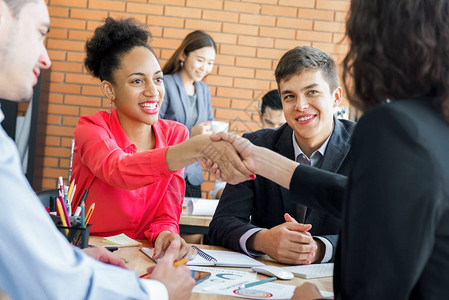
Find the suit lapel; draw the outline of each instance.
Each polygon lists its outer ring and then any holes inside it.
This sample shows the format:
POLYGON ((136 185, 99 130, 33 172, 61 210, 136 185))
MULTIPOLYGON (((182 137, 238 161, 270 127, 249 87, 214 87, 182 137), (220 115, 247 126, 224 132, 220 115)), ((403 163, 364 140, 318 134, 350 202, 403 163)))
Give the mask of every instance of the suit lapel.
POLYGON ((320 168, 324 170, 329 171, 335 173, 339 170, 344 160, 350 149, 350 145, 347 141, 349 140, 349 134, 343 125, 339 120, 334 117, 334 122, 335 126, 334 130, 330 139, 320 168))

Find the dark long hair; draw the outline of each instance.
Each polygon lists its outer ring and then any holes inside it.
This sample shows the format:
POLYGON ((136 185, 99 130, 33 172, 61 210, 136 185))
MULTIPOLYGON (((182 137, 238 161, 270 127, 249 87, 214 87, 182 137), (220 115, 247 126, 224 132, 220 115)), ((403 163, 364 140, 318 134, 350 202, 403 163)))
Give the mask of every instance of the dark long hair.
POLYGON ((213 47, 216 53, 217 51, 216 44, 210 35, 205 32, 200 30, 196 30, 188 34, 184 39, 181 44, 169 59, 164 66, 162 70, 164 74, 173 74, 177 72, 181 69, 180 60, 180 56, 183 52, 187 57, 190 52, 206 47, 213 47))
POLYGON ((432 96, 448 121, 449 117, 449 1, 434 0, 352 0, 346 25, 346 33, 350 40, 349 51, 343 62, 343 79, 350 103, 364 111, 387 99, 393 100, 426 96, 432 96))

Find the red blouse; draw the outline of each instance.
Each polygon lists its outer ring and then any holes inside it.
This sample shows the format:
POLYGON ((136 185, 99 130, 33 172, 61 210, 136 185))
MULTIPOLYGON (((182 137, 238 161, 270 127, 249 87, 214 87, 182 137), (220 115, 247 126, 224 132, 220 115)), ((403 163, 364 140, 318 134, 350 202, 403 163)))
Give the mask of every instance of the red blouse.
POLYGON ((73 204, 76 208, 85 189, 90 189, 86 202, 86 211, 95 202, 95 209, 90 222, 90 234, 106 236, 124 233, 132 238, 139 239, 147 238, 153 243, 158 234, 165 230, 179 234, 179 222, 185 189, 185 183, 183 177, 184 169, 174 172, 169 171, 165 162, 165 156, 168 146, 174 145, 184 141, 188 138, 188 131, 185 126, 177 122, 160 119, 153 127, 156 138, 156 144, 155 149, 137 153, 136 147, 130 140, 119 123, 116 110, 112 110, 111 117, 104 111, 99 112, 92 116, 81 116, 75 131, 75 144, 73 156, 73 177, 77 186, 73 204))

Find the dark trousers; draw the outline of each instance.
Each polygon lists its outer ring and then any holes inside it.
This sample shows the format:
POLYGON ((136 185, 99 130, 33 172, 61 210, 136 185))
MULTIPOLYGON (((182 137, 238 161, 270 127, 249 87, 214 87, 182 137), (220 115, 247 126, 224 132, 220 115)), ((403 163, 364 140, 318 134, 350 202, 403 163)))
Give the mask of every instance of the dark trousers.
POLYGON ((192 197, 201 198, 202 196, 201 185, 194 185, 190 184, 188 180, 186 178, 186 186, 185 197, 192 197))

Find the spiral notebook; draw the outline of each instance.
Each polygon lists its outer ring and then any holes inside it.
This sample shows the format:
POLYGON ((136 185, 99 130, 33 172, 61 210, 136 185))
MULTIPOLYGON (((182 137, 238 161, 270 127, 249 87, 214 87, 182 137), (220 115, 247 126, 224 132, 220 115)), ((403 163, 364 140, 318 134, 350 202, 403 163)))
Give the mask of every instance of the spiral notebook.
MULTIPOLYGON (((188 261, 186 265, 191 266, 212 266, 235 267, 248 267, 263 266, 264 264, 244 254, 236 252, 230 251, 210 250, 200 249, 195 246, 191 246, 196 249, 198 254, 196 256, 192 261, 188 261)), ((152 259, 153 253, 153 248, 141 248, 140 251, 152 259)))
POLYGON ((244 254, 236 252, 230 251, 212 250, 204 249, 200 249, 195 246, 191 246, 196 249, 198 254, 195 258, 187 263, 187 265, 194 266, 212 266, 235 267, 248 267, 263 266, 264 264, 244 254))

